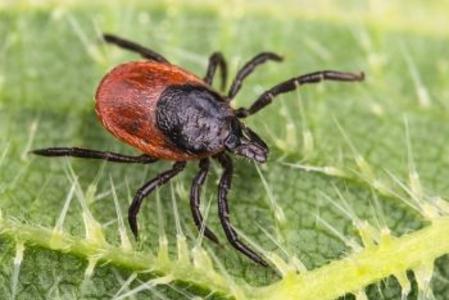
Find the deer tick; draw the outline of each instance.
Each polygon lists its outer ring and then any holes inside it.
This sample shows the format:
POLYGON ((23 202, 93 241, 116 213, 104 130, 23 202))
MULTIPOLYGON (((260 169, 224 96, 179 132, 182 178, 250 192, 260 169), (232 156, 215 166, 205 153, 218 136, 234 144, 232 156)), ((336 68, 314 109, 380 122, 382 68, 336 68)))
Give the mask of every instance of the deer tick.
MULTIPOLYGON (((199 161, 199 170, 193 180, 190 196, 190 205, 194 222, 199 229, 203 226, 203 219, 200 210, 200 196, 202 186, 208 174, 211 159, 216 160, 223 169, 218 188, 218 209, 220 221, 227 239, 233 247, 257 263, 266 266, 266 261, 256 252, 242 242, 230 222, 227 195, 230 189, 233 172, 233 164, 230 154, 241 156, 259 163, 266 162, 269 149, 265 142, 251 129, 244 124, 243 119, 256 113, 272 102, 278 95, 292 91, 305 84, 317 83, 323 80, 354 82, 364 80, 364 74, 325 70, 298 76, 282 82, 265 91, 247 108, 232 109, 231 103, 239 91, 244 80, 260 65, 268 61, 282 61, 282 57, 272 52, 261 52, 241 67, 233 80, 227 93, 217 92, 212 86, 215 73, 219 68, 221 77, 221 91, 226 87, 227 65, 223 56, 219 51, 211 55, 205 76, 201 78, 171 63, 161 55, 150 49, 110 34, 105 34, 103 40, 139 54, 145 59, 119 64, 103 77, 97 89, 95 110, 98 118, 104 127, 117 138, 140 151, 143 155, 131 156, 110 152, 71 147, 56 147, 34 150, 34 154, 45 156, 67 156, 105 160, 115 162, 149 164, 160 160, 173 161, 173 166, 146 183, 137 191, 128 212, 128 221, 134 236, 138 236, 137 216, 144 199, 159 186, 164 184, 181 172, 189 161, 199 161)), ((208 227, 204 225, 204 236, 217 243, 219 239, 208 227)))

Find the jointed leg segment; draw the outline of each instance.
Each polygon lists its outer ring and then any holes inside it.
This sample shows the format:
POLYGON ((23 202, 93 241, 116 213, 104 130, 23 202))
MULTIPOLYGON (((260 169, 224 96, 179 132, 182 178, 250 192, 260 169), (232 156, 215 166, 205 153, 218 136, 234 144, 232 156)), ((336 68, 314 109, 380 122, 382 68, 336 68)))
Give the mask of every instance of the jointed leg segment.
POLYGON ((280 62, 283 58, 279 55, 275 53, 269 52, 262 52, 254 57, 243 66, 238 72, 232 83, 228 93, 228 97, 229 101, 233 99, 240 89, 242 85, 243 80, 254 71, 256 67, 270 60, 280 62))
POLYGON ((160 174, 148 182, 139 189, 136 194, 129 208, 128 213, 128 219, 131 230, 136 238, 138 237, 137 215, 140 209, 143 199, 146 197, 158 187, 168 182, 172 178, 181 172, 186 166, 186 162, 177 162, 173 164, 171 169, 160 174))
POLYGON ((225 60, 221 52, 214 52, 209 58, 209 63, 207 71, 205 76, 203 80, 209 85, 212 86, 213 80, 217 67, 221 68, 220 69, 221 81, 221 91, 222 89, 223 91, 226 86, 227 78, 227 65, 225 60))
POLYGON ((40 149, 34 150, 30 152, 37 155, 52 157, 57 157, 68 156, 80 158, 96 159, 122 163, 137 163, 146 164, 156 162, 158 159, 149 156, 144 154, 137 156, 130 156, 117 153, 113 152, 93 150, 75 147, 51 147, 53 148, 40 149))
MULTIPOLYGON (((190 199, 190 205, 194 221, 198 229, 201 230, 203 225, 203 219, 202 215, 200 211, 200 203, 201 189, 208 174, 210 163, 209 158, 201 159, 199 166, 200 166, 200 170, 195 177, 193 181, 191 190, 190 199)), ((219 243, 217 236, 206 226, 204 224, 204 236, 205 236, 214 242, 219 243)))
POLYGON ((273 99, 278 95, 292 91, 302 85, 312 83, 317 83, 324 80, 341 81, 351 82, 356 81, 364 81, 364 74, 362 73, 357 74, 348 72, 330 71, 318 71, 290 79, 277 85, 266 91, 248 108, 240 108, 236 110, 237 117, 244 118, 257 112, 272 102, 273 99))
POLYGON ((222 152, 217 158, 224 170, 221 178, 219 184, 218 196, 219 214, 220 220, 227 238, 233 247, 254 261, 264 266, 268 266, 264 259, 261 258, 257 253, 240 241, 237 233, 232 226, 230 222, 229 215, 229 210, 227 196, 229 189, 230 191, 231 186, 233 171, 233 166, 231 158, 226 154, 222 152))
POLYGON ((148 59, 163 63, 169 63, 169 61, 164 57, 160 54, 150 49, 140 45, 136 43, 119 37, 114 35, 108 34, 104 34, 103 37, 106 42, 117 45, 119 47, 138 53, 143 57, 148 59))

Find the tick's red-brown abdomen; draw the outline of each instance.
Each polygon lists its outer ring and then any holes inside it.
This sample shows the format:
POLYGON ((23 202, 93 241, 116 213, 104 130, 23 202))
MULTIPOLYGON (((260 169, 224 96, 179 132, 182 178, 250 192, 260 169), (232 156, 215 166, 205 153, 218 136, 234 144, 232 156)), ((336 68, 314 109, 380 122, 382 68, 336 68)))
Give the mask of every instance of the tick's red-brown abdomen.
POLYGON ((188 84, 206 86, 200 78, 176 66, 150 61, 137 61, 119 65, 112 70, 102 79, 96 93, 96 114, 105 128, 120 140, 136 148, 147 155, 160 159, 171 160, 190 160, 200 158, 196 155, 187 153, 181 149, 178 149, 159 129, 156 122, 156 115, 157 103, 161 94, 168 86, 188 84))

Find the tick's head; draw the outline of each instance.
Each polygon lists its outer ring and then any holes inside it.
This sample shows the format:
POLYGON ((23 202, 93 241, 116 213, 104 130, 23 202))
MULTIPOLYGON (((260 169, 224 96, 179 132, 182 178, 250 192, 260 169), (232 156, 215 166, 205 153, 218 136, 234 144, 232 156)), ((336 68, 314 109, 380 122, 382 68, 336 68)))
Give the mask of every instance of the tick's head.
POLYGON ((225 140, 225 148, 229 151, 233 153, 247 158, 262 163, 266 162, 268 153, 269 151, 267 146, 259 136, 249 128, 244 125, 236 118, 232 118, 230 122, 230 129, 228 137, 225 140))

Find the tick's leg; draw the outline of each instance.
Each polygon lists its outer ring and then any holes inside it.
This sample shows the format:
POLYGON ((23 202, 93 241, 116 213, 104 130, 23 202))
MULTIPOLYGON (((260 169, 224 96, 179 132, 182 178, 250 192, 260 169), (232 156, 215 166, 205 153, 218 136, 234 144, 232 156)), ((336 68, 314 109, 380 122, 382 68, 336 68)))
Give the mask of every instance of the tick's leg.
POLYGON ((168 182, 172 178, 182 171, 186 167, 186 162, 176 162, 171 169, 159 174, 158 176, 148 182, 139 189, 136 194, 129 208, 128 213, 128 219, 130 227, 136 239, 138 236, 137 215, 140 209, 143 199, 156 189, 155 188, 164 184, 168 182))
POLYGON ((227 76, 227 65, 225 60, 221 52, 214 52, 209 58, 209 63, 206 74, 203 80, 209 85, 212 86, 213 81, 214 77, 217 67, 220 67, 221 83, 221 90, 224 90, 226 86, 227 76))
POLYGON ((304 84, 315 83, 321 82, 322 80, 341 81, 351 82, 356 81, 364 81, 364 74, 363 72, 356 74, 356 73, 333 71, 318 71, 290 79, 277 85, 266 91, 248 108, 240 108, 236 110, 237 117, 244 118, 257 112, 272 102, 273 99, 278 95, 292 91, 304 84))
POLYGON ((241 88, 243 80, 249 75, 253 72, 256 67, 268 61, 269 60, 281 62, 283 58, 279 55, 275 53, 269 52, 262 52, 254 57, 243 66, 238 72, 232 83, 228 93, 228 100, 232 100, 241 88))
POLYGON ((139 54, 143 57, 148 59, 163 63, 169 63, 169 61, 164 57, 158 53, 150 49, 140 45, 136 43, 119 37, 114 35, 108 34, 103 34, 103 37, 106 42, 117 45, 119 47, 135 52, 139 54))
POLYGON ((264 266, 269 266, 257 253, 240 241, 237 232, 233 228, 230 222, 229 215, 229 210, 227 196, 228 192, 231 188, 231 184, 233 171, 233 166, 231 158, 227 154, 223 153, 216 157, 224 170, 221 178, 219 184, 218 196, 219 214, 220 220, 227 238, 233 247, 254 261, 264 266))
POLYGON ((92 150, 74 147, 51 147, 53 148, 39 149, 31 151, 31 153, 42 156, 55 157, 68 156, 82 158, 97 159, 110 161, 114 162, 125 163, 140 163, 145 164, 152 163, 158 160, 145 154, 137 156, 130 156, 112 152, 92 150))
MULTIPOLYGON (((194 221, 198 229, 201 230, 203 225, 203 219, 202 215, 200 211, 200 203, 201 189, 204 182, 207 176, 209 169, 210 162, 208 158, 206 158, 201 160, 199 165, 200 169, 193 181, 191 189, 190 200, 190 205, 194 221)), ((214 242, 219 243, 218 239, 214 233, 206 226, 204 224, 204 235, 208 238, 214 242)))

